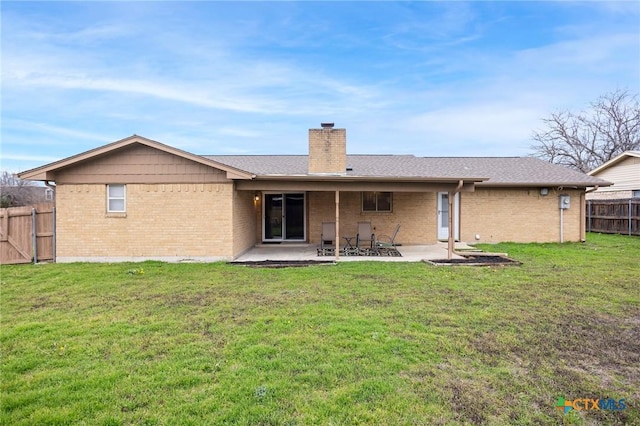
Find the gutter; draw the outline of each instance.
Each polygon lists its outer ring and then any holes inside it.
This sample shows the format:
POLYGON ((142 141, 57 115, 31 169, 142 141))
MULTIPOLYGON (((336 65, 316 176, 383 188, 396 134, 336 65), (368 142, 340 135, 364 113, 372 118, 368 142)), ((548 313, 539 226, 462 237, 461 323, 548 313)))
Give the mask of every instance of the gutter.
POLYGON ((599 185, 595 185, 593 188, 589 189, 586 190, 585 193, 586 194, 596 191, 599 189, 599 185))

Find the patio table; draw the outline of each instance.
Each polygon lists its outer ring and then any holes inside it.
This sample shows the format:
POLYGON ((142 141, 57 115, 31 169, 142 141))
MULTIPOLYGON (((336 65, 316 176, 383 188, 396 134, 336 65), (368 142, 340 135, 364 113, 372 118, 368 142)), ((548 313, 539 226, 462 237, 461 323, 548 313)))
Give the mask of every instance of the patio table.
POLYGON ((356 246, 355 248, 352 243, 353 239, 357 237, 354 236, 347 236, 343 237, 345 241, 344 252, 345 255, 354 255, 358 254, 358 250, 356 246))

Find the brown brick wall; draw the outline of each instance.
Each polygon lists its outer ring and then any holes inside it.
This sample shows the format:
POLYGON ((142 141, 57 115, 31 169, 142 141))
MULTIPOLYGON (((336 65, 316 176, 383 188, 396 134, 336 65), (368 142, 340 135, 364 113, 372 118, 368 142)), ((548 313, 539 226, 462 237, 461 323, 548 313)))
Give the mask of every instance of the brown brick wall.
POLYGON ((479 242, 502 242, 506 241, 521 242, 558 242, 560 238, 560 214, 558 206, 558 197, 561 193, 571 195, 571 208, 564 211, 564 241, 581 241, 581 195, 584 191, 574 190, 559 191, 551 190, 547 196, 539 195, 539 188, 521 189, 488 189, 476 188, 476 192, 470 193, 461 193, 460 219, 461 241, 474 242, 476 234, 480 236, 479 242))
POLYGON ((230 258, 234 250, 232 209, 233 193, 233 184, 127 184, 126 189, 127 216, 106 213, 106 184, 63 184, 57 186, 57 253, 59 261, 84 259, 91 260, 158 258, 198 258, 207 259, 230 258))

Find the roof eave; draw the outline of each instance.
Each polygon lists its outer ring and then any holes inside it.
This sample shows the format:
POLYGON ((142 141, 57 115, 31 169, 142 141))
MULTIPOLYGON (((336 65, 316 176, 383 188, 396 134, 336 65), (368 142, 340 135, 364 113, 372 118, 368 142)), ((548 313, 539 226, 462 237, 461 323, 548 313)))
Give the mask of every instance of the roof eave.
POLYGON ((626 151, 587 173, 588 175, 593 176, 611 167, 625 159, 627 157, 636 157, 640 158, 640 152, 634 151, 626 151))
POLYGON ((516 183, 512 182, 491 182, 491 181, 479 183, 478 186, 483 187, 511 187, 515 188, 532 187, 547 187, 570 188, 574 187, 579 188, 585 188, 597 186, 604 187, 613 185, 613 183, 603 180, 600 182, 583 182, 585 181, 577 182, 520 182, 516 183))

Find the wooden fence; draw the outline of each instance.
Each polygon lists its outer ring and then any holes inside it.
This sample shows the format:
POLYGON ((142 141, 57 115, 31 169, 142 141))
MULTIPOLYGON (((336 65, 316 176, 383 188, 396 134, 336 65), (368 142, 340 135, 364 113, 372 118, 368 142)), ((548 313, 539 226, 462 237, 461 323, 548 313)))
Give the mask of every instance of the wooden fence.
POLYGON ((0 209, 0 264, 36 263, 42 261, 55 261, 55 206, 51 203, 43 203, 32 206, 6 208, 0 209))
POLYGON ((633 199, 597 200, 587 200, 586 219, 586 227, 587 231, 591 232, 610 233, 632 235, 640 235, 640 199, 633 199))

